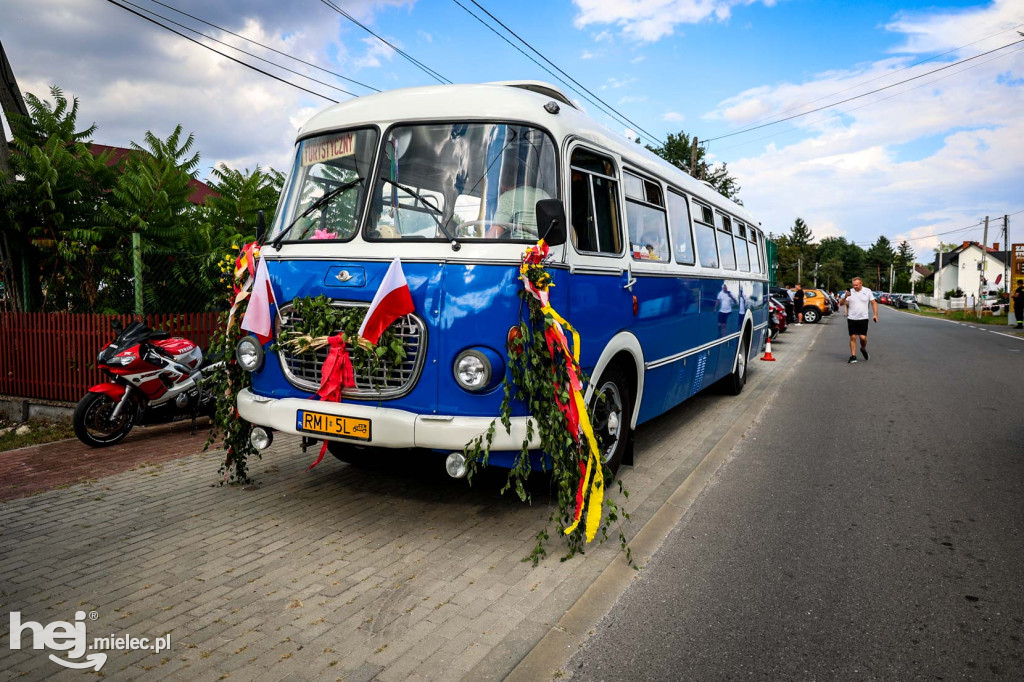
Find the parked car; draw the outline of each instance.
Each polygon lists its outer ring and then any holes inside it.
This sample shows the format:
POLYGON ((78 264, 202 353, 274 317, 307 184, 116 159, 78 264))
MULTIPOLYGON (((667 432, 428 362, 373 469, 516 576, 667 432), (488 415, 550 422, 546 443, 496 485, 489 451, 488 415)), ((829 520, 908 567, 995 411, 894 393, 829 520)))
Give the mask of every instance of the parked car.
POLYGON ((919 308, 915 295, 911 294, 897 294, 895 297, 895 304, 897 308, 918 310, 919 308))
POLYGON ((890 304, 890 294, 886 292, 881 292, 879 295, 878 302, 884 304, 890 304))
POLYGON ((819 289, 804 289, 804 307, 803 309, 804 321, 808 323, 817 323, 821 318, 832 314, 832 310, 831 305, 824 291, 819 289))
POLYGON ((772 313, 771 317, 776 320, 776 326, 779 333, 786 331, 788 327, 787 310, 783 303, 774 297, 770 297, 769 303, 772 313))
POLYGON ((796 313, 794 304, 787 290, 783 287, 770 287, 769 290, 770 295, 776 298, 778 302, 782 304, 786 310, 787 322, 796 323, 796 313))

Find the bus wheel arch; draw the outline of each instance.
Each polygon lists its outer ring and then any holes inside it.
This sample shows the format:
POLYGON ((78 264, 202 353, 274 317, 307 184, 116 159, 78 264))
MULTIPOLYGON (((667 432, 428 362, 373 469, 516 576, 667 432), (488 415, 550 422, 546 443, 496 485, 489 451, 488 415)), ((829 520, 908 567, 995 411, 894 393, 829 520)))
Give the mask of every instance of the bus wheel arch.
POLYGON ((585 392, 585 399, 588 403, 592 398, 596 383, 613 364, 623 369, 631 385, 633 399, 632 413, 629 423, 631 429, 636 427, 644 388, 644 375, 640 368, 644 367, 644 358, 642 349, 638 340, 631 332, 620 332, 609 341, 594 367, 585 392))

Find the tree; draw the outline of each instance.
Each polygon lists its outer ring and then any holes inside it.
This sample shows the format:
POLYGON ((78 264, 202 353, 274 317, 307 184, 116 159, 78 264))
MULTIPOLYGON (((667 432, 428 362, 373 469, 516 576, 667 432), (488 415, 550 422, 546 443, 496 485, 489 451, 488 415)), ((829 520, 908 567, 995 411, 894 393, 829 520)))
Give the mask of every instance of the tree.
POLYGON ((889 268, 894 258, 894 252, 888 239, 882 234, 866 253, 866 263, 875 276, 874 280, 876 290, 885 291, 883 285, 891 287, 889 268))
POLYGON ((894 257, 893 262, 895 270, 895 278, 894 291, 905 293, 909 293, 911 288, 910 283, 911 275, 914 264, 915 255, 913 250, 905 239, 900 244, 894 257))
POLYGON ((96 124, 79 131, 77 122, 79 103, 77 98, 69 101, 56 85, 50 88, 53 104, 30 93, 25 94, 30 116, 9 115, 15 152, 11 159, 12 173, 7 177, 0 176, 0 203, 4 207, 0 220, 3 224, 3 259, 18 271, 11 281, 12 297, 25 311, 42 307, 66 311, 73 301, 96 291, 98 279, 88 254, 96 248, 98 237, 93 231, 97 207, 112 186, 115 174, 107 155, 93 156, 87 144, 96 128, 96 124))
POLYGON ((231 169, 223 163, 212 171, 213 180, 209 184, 218 195, 208 198, 204 210, 203 223, 216 245, 225 249, 238 241, 251 241, 259 210, 263 211, 268 225, 272 223, 274 213, 284 182, 284 175, 270 167, 265 171, 258 166, 252 171, 231 169))
POLYGON ((646 148, 688 174, 705 179, 721 194, 739 204, 743 203, 738 197, 740 187, 729 173, 725 163, 709 168, 705 160, 705 149, 698 144, 696 155, 696 169, 691 169, 692 154, 691 137, 681 130, 678 134, 668 133, 664 146, 654 147, 647 144, 646 148))
POLYGON ((813 234, 803 219, 798 217, 795 221, 794 225, 791 229, 789 237, 792 244, 798 247, 803 247, 813 242, 814 238, 813 234))

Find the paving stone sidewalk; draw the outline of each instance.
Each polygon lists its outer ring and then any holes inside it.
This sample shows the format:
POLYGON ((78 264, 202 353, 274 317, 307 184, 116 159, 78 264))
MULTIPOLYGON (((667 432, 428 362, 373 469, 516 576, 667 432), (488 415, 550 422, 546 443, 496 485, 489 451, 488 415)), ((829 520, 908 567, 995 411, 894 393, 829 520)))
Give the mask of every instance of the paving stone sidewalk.
MULTIPOLYGON (((89 636, 172 637, 169 651, 111 651, 100 673, 62 669, 38 649, 10 650, 6 621, 0 631, 0 679, 78 679, 92 674, 118 680, 441 680, 502 678, 521 660, 618 554, 618 542, 612 538, 567 561, 559 561, 563 546, 555 536, 549 543, 550 556, 536 567, 523 562, 555 504, 542 480, 534 485, 532 506, 498 494, 502 476, 482 476, 471 486, 444 476, 441 460, 427 464, 398 459, 381 466, 352 466, 328 459, 307 472, 316 452, 300 453, 297 438, 283 437, 252 468, 258 486, 218 487, 219 452, 200 454, 0 504, 0 618, 19 610, 23 621, 72 621, 76 611, 95 612, 96 620, 85 620, 89 636)), ((636 465, 622 471, 632 520, 625 530, 629 538, 649 519, 753 401, 763 401, 772 378, 784 371, 818 332, 805 328, 772 347, 778 363, 752 362, 747 388, 739 398, 707 392, 637 430, 636 465)))

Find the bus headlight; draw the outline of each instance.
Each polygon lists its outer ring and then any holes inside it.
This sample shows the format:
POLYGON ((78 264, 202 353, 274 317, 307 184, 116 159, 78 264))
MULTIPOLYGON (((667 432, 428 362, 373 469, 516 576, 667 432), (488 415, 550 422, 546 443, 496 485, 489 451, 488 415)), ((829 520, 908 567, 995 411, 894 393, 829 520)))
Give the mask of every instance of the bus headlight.
POLYGON ((479 351, 473 349, 464 351, 457 356, 454 365, 454 375, 457 382, 461 387, 469 391, 481 391, 489 386, 492 374, 491 364, 487 357, 479 351))
POLYGON ((264 350, 256 337, 249 335, 242 338, 238 343, 236 349, 236 358, 239 364, 245 371, 254 372, 261 368, 264 360, 264 350))

